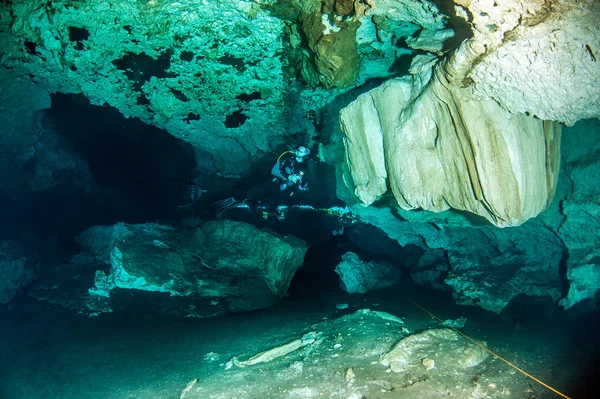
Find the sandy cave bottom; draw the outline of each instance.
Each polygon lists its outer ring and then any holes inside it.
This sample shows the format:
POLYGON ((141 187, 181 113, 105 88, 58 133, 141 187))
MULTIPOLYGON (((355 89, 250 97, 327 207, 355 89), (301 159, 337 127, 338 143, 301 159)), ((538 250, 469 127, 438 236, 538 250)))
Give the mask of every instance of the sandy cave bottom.
POLYGON ((553 398, 558 396, 491 356, 471 367, 462 366, 455 352, 436 344, 410 356, 402 371, 396 372, 380 363, 381 357, 403 338, 429 330, 443 328, 442 324, 402 298, 406 294, 445 320, 467 319, 463 331, 527 371, 565 393, 580 392, 588 385, 598 347, 596 323, 583 325, 574 320, 567 322, 563 312, 550 317, 526 311, 513 313, 510 317, 492 315, 481 310, 456 306, 444 295, 425 295, 396 286, 366 295, 335 294, 303 299, 290 298, 270 309, 202 320, 178 320, 126 315, 108 315, 90 319, 75 317, 60 309, 37 302, 25 302, 0 311, 0 353, 5 360, 0 368, 0 398, 181 398, 287 398, 431 398, 446 397, 469 398, 553 398), (279 357, 260 353, 303 339, 304 343, 279 357), (348 304, 348 309, 338 309, 340 304, 348 304))

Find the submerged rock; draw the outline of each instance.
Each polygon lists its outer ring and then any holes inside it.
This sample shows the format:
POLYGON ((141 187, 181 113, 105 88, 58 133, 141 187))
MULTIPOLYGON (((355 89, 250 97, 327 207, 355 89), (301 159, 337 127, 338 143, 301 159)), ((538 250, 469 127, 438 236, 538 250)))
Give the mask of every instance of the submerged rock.
POLYGON ((391 286, 399 282, 401 278, 401 270, 386 262, 366 262, 362 260, 354 252, 348 252, 342 255, 342 261, 336 266, 335 271, 340 277, 340 284, 343 290, 352 294, 361 294, 372 290, 391 286))
POLYGON ((600 159, 599 122, 590 120, 565 128, 562 139, 563 157, 561 176, 552 206, 538 217, 517 228, 498 229, 464 212, 419 212, 373 207, 352 206, 352 210, 360 220, 378 227, 402 246, 413 245, 423 248, 425 252, 417 263, 409 267, 413 280, 420 284, 430 284, 435 288, 452 290, 459 303, 479 306, 498 313, 514 298, 522 294, 539 298, 547 296, 565 308, 570 308, 578 304, 594 306, 600 287, 600 211, 598 178, 600 159))
POLYGON ((560 268, 565 248, 558 236, 540 221, 530 221, 519 227, 500 229, 493 226, 476 226, 462 216, 449 213, 412 212, 399 210, 396 217, 389 209, 371 207, 367 208, 357 205, 352 208, 363 222, 374 224, 382 229, 391 238, 403 245, 411 244, 421 246, 425 251, 420 261, 410 268, 413 280, 420 284, 431 284, 434 288, 451 290, 458 303, 477 306, 498 313, 502 311, 511 300, 521 295, 541 298, 549 297, 556 303, 561 298, 563 282, 561 278, 560 268))
POLYGON ((569 283, 568 292, 565 298, 561 300, 561 305, 567 309, 585 300, 593 300, 600 290, 600 133, 600 121, 581 121, 569 130, 569 135, 564 138, 564 144, 568 151, 564 158, 569 183, 565 190, 565 196, 557 207, 560 223, 557 229, 557 233, 568 249, 568 257, 566 261, 566 276, 569 283))
MULTIPOLYGON (((96 276, 105 274, 110 267, 88 252, 82 252, 64 259, 53 267, 51 273, 45 273, 40 280, 36 281, 29 293, 29 296, 38 300, 45 301, 86 316, 96 316, 100 314, 113 312, 110 295, 99 295, 95 292, 90 294, 90 287, 94 286, 96 276)), ((106 280, 106 286, 111 284, 106 280)), ((106 293, 111 291, 106 289, 106 293)))
POLYGON ((450 329, 421 330, 422 325, 395 323, 396 315, 363 309, 337 318, 328 318, 311 326, 308 335, 306 331, 286 332, 285 336, 270 336, 258 345, 250 343, 244 347, 245 353, 235 354, 248 362, 239 362, 235 356, 227 365, 231 366, 198 384, 202 387, 195 392, 197 396, 232 397, 244 399, 318 398, 322 397, 351 399, 391 397, 432 399, 443 397, 469 398, 500 397, 510 390, 512 397, 526 398, 531 390, 530 382, 517 373, 510 372, 503 363, 490 360, 487 352, 450 329), (423 332, 412 334, 416 329, 423 332), (240 364, 248 367, 233 367, 240 364))
POLYGON ((307 83, 315 86, 320 83, 329 88, 335 87, 344 88, 354 84, 359 72, 360 59, 357 53, 356 31, 360 24, 357 17, 364 16, 371 7, 369 1, 363 2, 336 2, 335 6, 317 1, 305 1, 299 15, 299 26, 307 42, 307 53, 311 52, 311 60, 304 60, 304 66, 301 72, 307 83))
MULTIPOLYGON (((482 216, 499 227, 518 225, 547 209, 554 195, 559 168, 560 122, 572 124, 581 118, 600 117, 600 70, 597 66, 596 54, 600 44, 600 29, 597 23, 600 7, 596 2, 589 0, 575 4, 571 2, 511 1, 501 2, 476 1, 456 2, 454 14, 472 27, 472 37, 462 42, 459 48, 440 61, 428 56, 415 56, 408 76, 391 80, 360 96, 339 113, 345 137, 347 175, 344 180, 356 198, 368 206, 387 191, 388 184, 401 208, 441 211, 451 208, 468 211, 482 216)), ((419 32, 422 37, 406 39, 409 46, 444 32, 442 20, 429 33, 419 32)), ((374 18, 383 27, 389 24, 385 17, 374 18)))
POLYGON ((450 267, 443 282, 452 289, 455 298, 459 304, 476 305, 484 309, 499 313, 507 306, 510 301, 520 295, 540 298, 549 297, 556 303, 562 296, 562 283, 559 269, 564 250, 562 243, 555 234, 539 224, 531 222, 518 228, 500 230, 495 228, 467 229, 451 229, 448 234, 451 244, 446 247, 450 267))
POLYGON ((397 373, 417 370, 421 368, 428 370, 438 367, 445 369, 458 368, 462 369, 469 368, 479 365, 489 357, 489 353, 482 348, 470 342, 451 329, 434 329, 411 335, 403 339, 388 352, 381 356, 380 363, 397 373))
POLYGON ((34 256, 25 252, 17 242, 8 240, 0 241, 0 304, 6 304, 12 301, 20 290, 33 282, 38 267, 37 262, 34 256))
POLYGON ((301 266, 306 250, 305 242, 293 237, 280 237, 271 231, 260 230, 249 224, 225 220, 207 222, 196 229, 179 229, 159 224, 97 226, 83 232, 77 240, 95 255, 97 259, 109 264, 108 269, 96 269, 93 280, 93 286, 89 287, 86 304, 89 313, 105 313, 107 303, 113 309, 134 310, 138 308, 151 311, 160 311, 181 316, 205 317, 229 312, 257 309, 272 305, 281 297, 285 295, 295 271, 301 266), (91 298, 102 304, 101 309, 94 309, 95 303, 91 298))
MULTIPOLYGON (((597 139, 579 143, 590 151, 565 160, 571 186, 556 206, 561 220, 550 225, 526 224, 519 230, 498 231, 478 219, 475 223, 447 221, 447 216, 473 220, 472 214, 404 212, 408 210, 465 210, 501 227, 519 225, 550 205, 557 185, 560 131, 557 121, 571 124, 583 117, 600 117, 598 52, 600 41, 598 1, 457 1, 443 11, 444 2, 396 0, 225 1, 211 2, 197 0, 136 2, 116 8, 105 2, 72 2, 64 6, 38 0, 2 3, 0 15, 4 89, 1 118, 3 133, 0 185, 10 197, 25 190, 45 190, 77 181, 82 192, 94 183, 85 161, 68 153, 66 139, 40 133, 34 111, 49 107, 49 92, 80 93, 94 105, 115 107, 123 114, 163 128, 194 146, 196 161, 221 179, 240 178, 291 141, 309 141, 319 129, 319 141, 328 142, 328 117, 357 92, 342 96, 343 89, 378 78, 403 75, 407 55, 418 49, 434 53, 415 57, 408 76, 391 80, 359 97, 342 112, 341 119, 346 139, 346 173, 337 175, 363 204, 371 204, 390 188, 400 206, 374 222, 402 245, 416 245, 426 253, 410 272, 416 281, 452 290, 459 302, 499 312, 517 295, 549 296, 556 302, 567 288, 569 293, 560 303, 567 308, 595 296, 600 285, 597 139), (452 53, 464 35, 450 21, 460 18, 472 29, 472 37, 452 53), (307 90, 293 81, 300 75, 306 83, 339 90, 307 90)), ((261 242, 256 229, 211 224, 182 231, 159 225, 116 226, 89 230, 81 239, 105 265, 63 268, 55 281, 36 295, 70 304, 86 296, 85 308, 101 312, 144 305, 183 315, 206 315, 267 306, 284 293, 304 247, 270 235, 261 242), (68 299, 52 287, 63 284, 67 287, 88 285, 68 299)), ((363 269, 362 276, 349 269, 343 272, 358 292, 374 285, 375 272, 362 264, 347 262, 363 269)), ((355 210, 365 221, 371 210, 355 210)))
POLYGON ((406 60, 411 58, 423 50, 437 54, 442 54, 458 45, 461 41, 456 41, 455 46, 447 46, 455 34, 455 30, 449 26, 449 17, 443 14, 433 2, 425 1, 395 0, 377 0, 368 17, 364 17, 359 20, 361 24, 356 33, 356 38, 361 59, 361 71, 359 77, 359 82, 366 83, 372 78, 393 77, 404 74, 406 60))

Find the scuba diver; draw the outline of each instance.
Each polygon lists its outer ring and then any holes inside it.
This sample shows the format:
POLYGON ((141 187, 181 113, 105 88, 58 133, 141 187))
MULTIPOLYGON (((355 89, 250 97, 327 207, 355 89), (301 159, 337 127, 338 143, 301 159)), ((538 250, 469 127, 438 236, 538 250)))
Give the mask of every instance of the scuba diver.
POLYGON ((272 178, 252 188, 241 198, 231 197, 217 201, 212 204, 214 210, 217 216, 219 216, 228 209, 252 202, 260 203, 260 201, 272 194, 289 190, 289 196, 294 195, 294 189, 301 191, 308 191, 308 183, 306 180, 307 164, 306 160, 311 151, 308 148, 301 146, 294 150, 286 151, 280 155, 271 170, 272 178))
MULTIPOLYGON (((308 184, 305 180, 307 168, 304 159, 310 154, 310 150, 305 147, 301 146, 297 149, 292 151, 286 151, 279 156, 276 163, 271 170, 271 174, 276 177, 272 180, 279 183, 280 190, 284 191, 295 186, 301 191, 308 191, 308 184)), ((292 190, 290 196, 294 194, 292 190)))

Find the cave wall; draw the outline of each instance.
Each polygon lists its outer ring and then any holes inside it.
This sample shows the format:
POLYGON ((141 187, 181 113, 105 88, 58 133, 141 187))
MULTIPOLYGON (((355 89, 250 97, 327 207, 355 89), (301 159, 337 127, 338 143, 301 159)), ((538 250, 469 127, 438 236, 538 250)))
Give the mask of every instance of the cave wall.
POLYGON ((344 147, 341 158, 338 142, 331 155, 338 163, 338 195, 348 201, 362 220, 377 226, 402 245, 419 245, 427 252, 412 272, 413 280, 452 290, 458 302, 477 305, 498 312, 516 295, 549 296, 566 308, 593 302, 600 285, 598 275, 598 198, 593 181, 597 181, 597 122, 580 122, 572 129, 564 129, 566 154, 560 158, 560 123, 568 126, 584 118, 598 118, 600 114, 596 52, 599 34, 597 2, 489 1, 456 1, 455 14, 470 24, 474 35, 443 61, 427 54, 414 58, 408 76, 391 80, 357 98, 339 113, 344 147), (522 225, 517 229, 486 226, 490 222, 500 227, 522 225), (395 198, 389 202, 388 184, 395 198), (377 207, 363 207, 377 201, 377 207))
POLYGON ((564 129, 561 140, 560 174, 554 199, 548 208, 538 216, 517 227, 497 228, 481 217, 452 209, 442 212, 404 210, 391 198, 384 197, 374 206, 365 207, 356 202, 350 209, 360 221, 377 227, 402 246, 413 245, 423 249, 423 255, 410 269, 411 276, 415 282, 452 292, 458 303, 477 306, 499 313, 515 298, 522 295, 540 299, 545 298, 565 308, 593 309, 600 290, 600 196, 598 183, 600 174, 600 120, 585 120, 564 129))
POLYGON ((283 71, 285 60, 283 52, 284 22, 263 9, 259 3, 234 1, 215 3, 195 0, 175 3, 162 1, 132 2, 15 1, 0 7, 2 26, 0 38, 3 66, 21 79, 31 81, 48 92, 82 93, 95 105, 109 104, 128 117, 136 117, 147 123, 160 127, 212 155, 218 172, 227 178, 245 175, 258 157, 283 145, 286 136, 312 126, 309 120, 294 120, 295 126, 288 130, 289 115, 295 96, 283 71))
POLYGON ((82 94, 95 105, 111 105, 127 117, 134 117, 168 131, 212 158, 209 162, 220 178, 237 179, 250 173, 254 167, 286 146, 310 143, 321 122, 320 112, 340 94, 371 79, 400 73, 404 68, 396 65, 413 51, 409 47, 433 51, 454 35, 448 25, 448 18, 431 2, 416 3, 404 0, 360 1, 355 0, 239 1, 227 0, 216 3, 195 0, 173 3, 164 0, 132 3, 59 1, 52 2, 16 0, 0 5, 0 39, 2 64, 13 80, 35 86, 37 91, 82 94), (423 47, 420 36, 436 37, 423 47), (403 44, 404 39, 412 43, 408 47, 403 44))
POLYGON ((564 265, 569 287, 567 295, 561 300, 561 305, 566 308, 570 308, 582 302, 593 306, 593 301, 600 289, 600 184, 600 120, 583 120, 566 130, 563 142, 564 152, 562 170, 564 175, 560 197, 553 208, 549 209, 548 215, 542 215, 547 224, 554 228, 568 250, 564 265))
MULTIPOLYGON (((0 144, 2 170, 18 171, 0 174, 0 184, 6 192, 48 188, 54 184, 52 169, 61 152, 39 152, 52 146, 50 137, 44 141, 35 112, 49 106, 49 92, 80 93, 97 106, 111 105, 125 115, 165 129, 212 157, 210 163, 220 177, 237 179, 249 173, 254 163, 292 143, 310 141, 323 108, 351 97, 379 79, 400 76, 358 98, 343 111, 341 120, 346 142, 338 170, 341 197, 352 203, 359 199, 366 204, 381 200, 390 182, 396 201, 383 207, 352 207, 363 222, 373 224, 403 245, 416 245, 426 253, 411 273, 414 279, 452 290, 460 303, 475 304, 498 313, 516 295, 549 296, 567 308, 593 298, 600 283, 598 246, 597 155, 596 143, 573 133, 558 180, 560 122, 571 125, 581 118, 599 117, 598 3, 590 0, 576 2, 458 0, 454 2, 416 2, 407 0, 254 2, 226 0, 216 3, 194 0, 175 3, 163 1, 121 3, 64 1, 48 2, 19 0, 1 3, 0 12, 0 46, 4 132, 0 144), (27 169, 33 159, 44 163, 46 173, 27 169), (351 93, 347 89, 364 82, 366 87, 351 93), (419 208, 441 211, 451 208, 455 210, 432 214, 419 208), (585 151, 577 152, 577 144, 586 142, 585 151), (523 225, 499 230, 488 223, 498 226, 523 225)), ((328 124, 336 147, 337 118, 328 124)), ((328 153, 322 148, 318 155, 330 161, 328 153)), ((70 160, 77 167, 83 162, 75 157, 70 160)), ((597 124, 587 127, 597 133, 597 124)))
POLYGON ((35 152, 35 145, 42 133, 41 121, 39 111, 50 107, 50 97, 44 89, 28 81, 22 77, 4 68, 0 68, 0 78, 3 88, 0 92, 0 100, 2 107, 0 114, 0 123, 2 127, 2 138, 0 145, 0 192, 13 193, 18 193, 29 189, 33 173, 27 166, 33 159, 35 152))

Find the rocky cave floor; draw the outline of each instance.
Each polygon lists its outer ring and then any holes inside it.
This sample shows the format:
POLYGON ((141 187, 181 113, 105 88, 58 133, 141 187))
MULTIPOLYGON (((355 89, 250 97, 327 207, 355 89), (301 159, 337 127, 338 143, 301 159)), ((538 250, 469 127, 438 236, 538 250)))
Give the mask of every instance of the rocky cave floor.
POLYGON ((476 366, 468 368, 448 366, 460 361, 443 357, 454 356, 441 347, 427 355, 435 361, 436 367, 428 371, 420 358, 407 365, 408 371, 397 373, 379 363, 380 356, 401 339, 413 333, 442 327, 440 323, 405 299, 404 294, 445 320, 466 317, 464 332, 528 372, 571 397, 595 397, 591 387, 598 350, 598 323, 588 315, 584 321, 560 311, 538 307, 513 307, 510 313, 498 316, 472 308, 455 306, 450 297, 407 286, 396 286, 364 295, 349 295, 339 292, 318 296, 286 299, 270 309, 214 318, 177 320, 136 315, 114 314, 91 318, 76 317, 57 307, 30 300, 22 300, 0 309, 0 355, 3 360, 0 370, 0 398, 148 398, 369 398, 553 398, 558 396, 491 356, 476 366), (302 338, 305 342, 300 348, 280 357, 270 351, 264 356, 275 359, 244 367, 237 366, 257 354, 302 338), (337 309, 338 304, 349 304, 347 309, 337 309))

